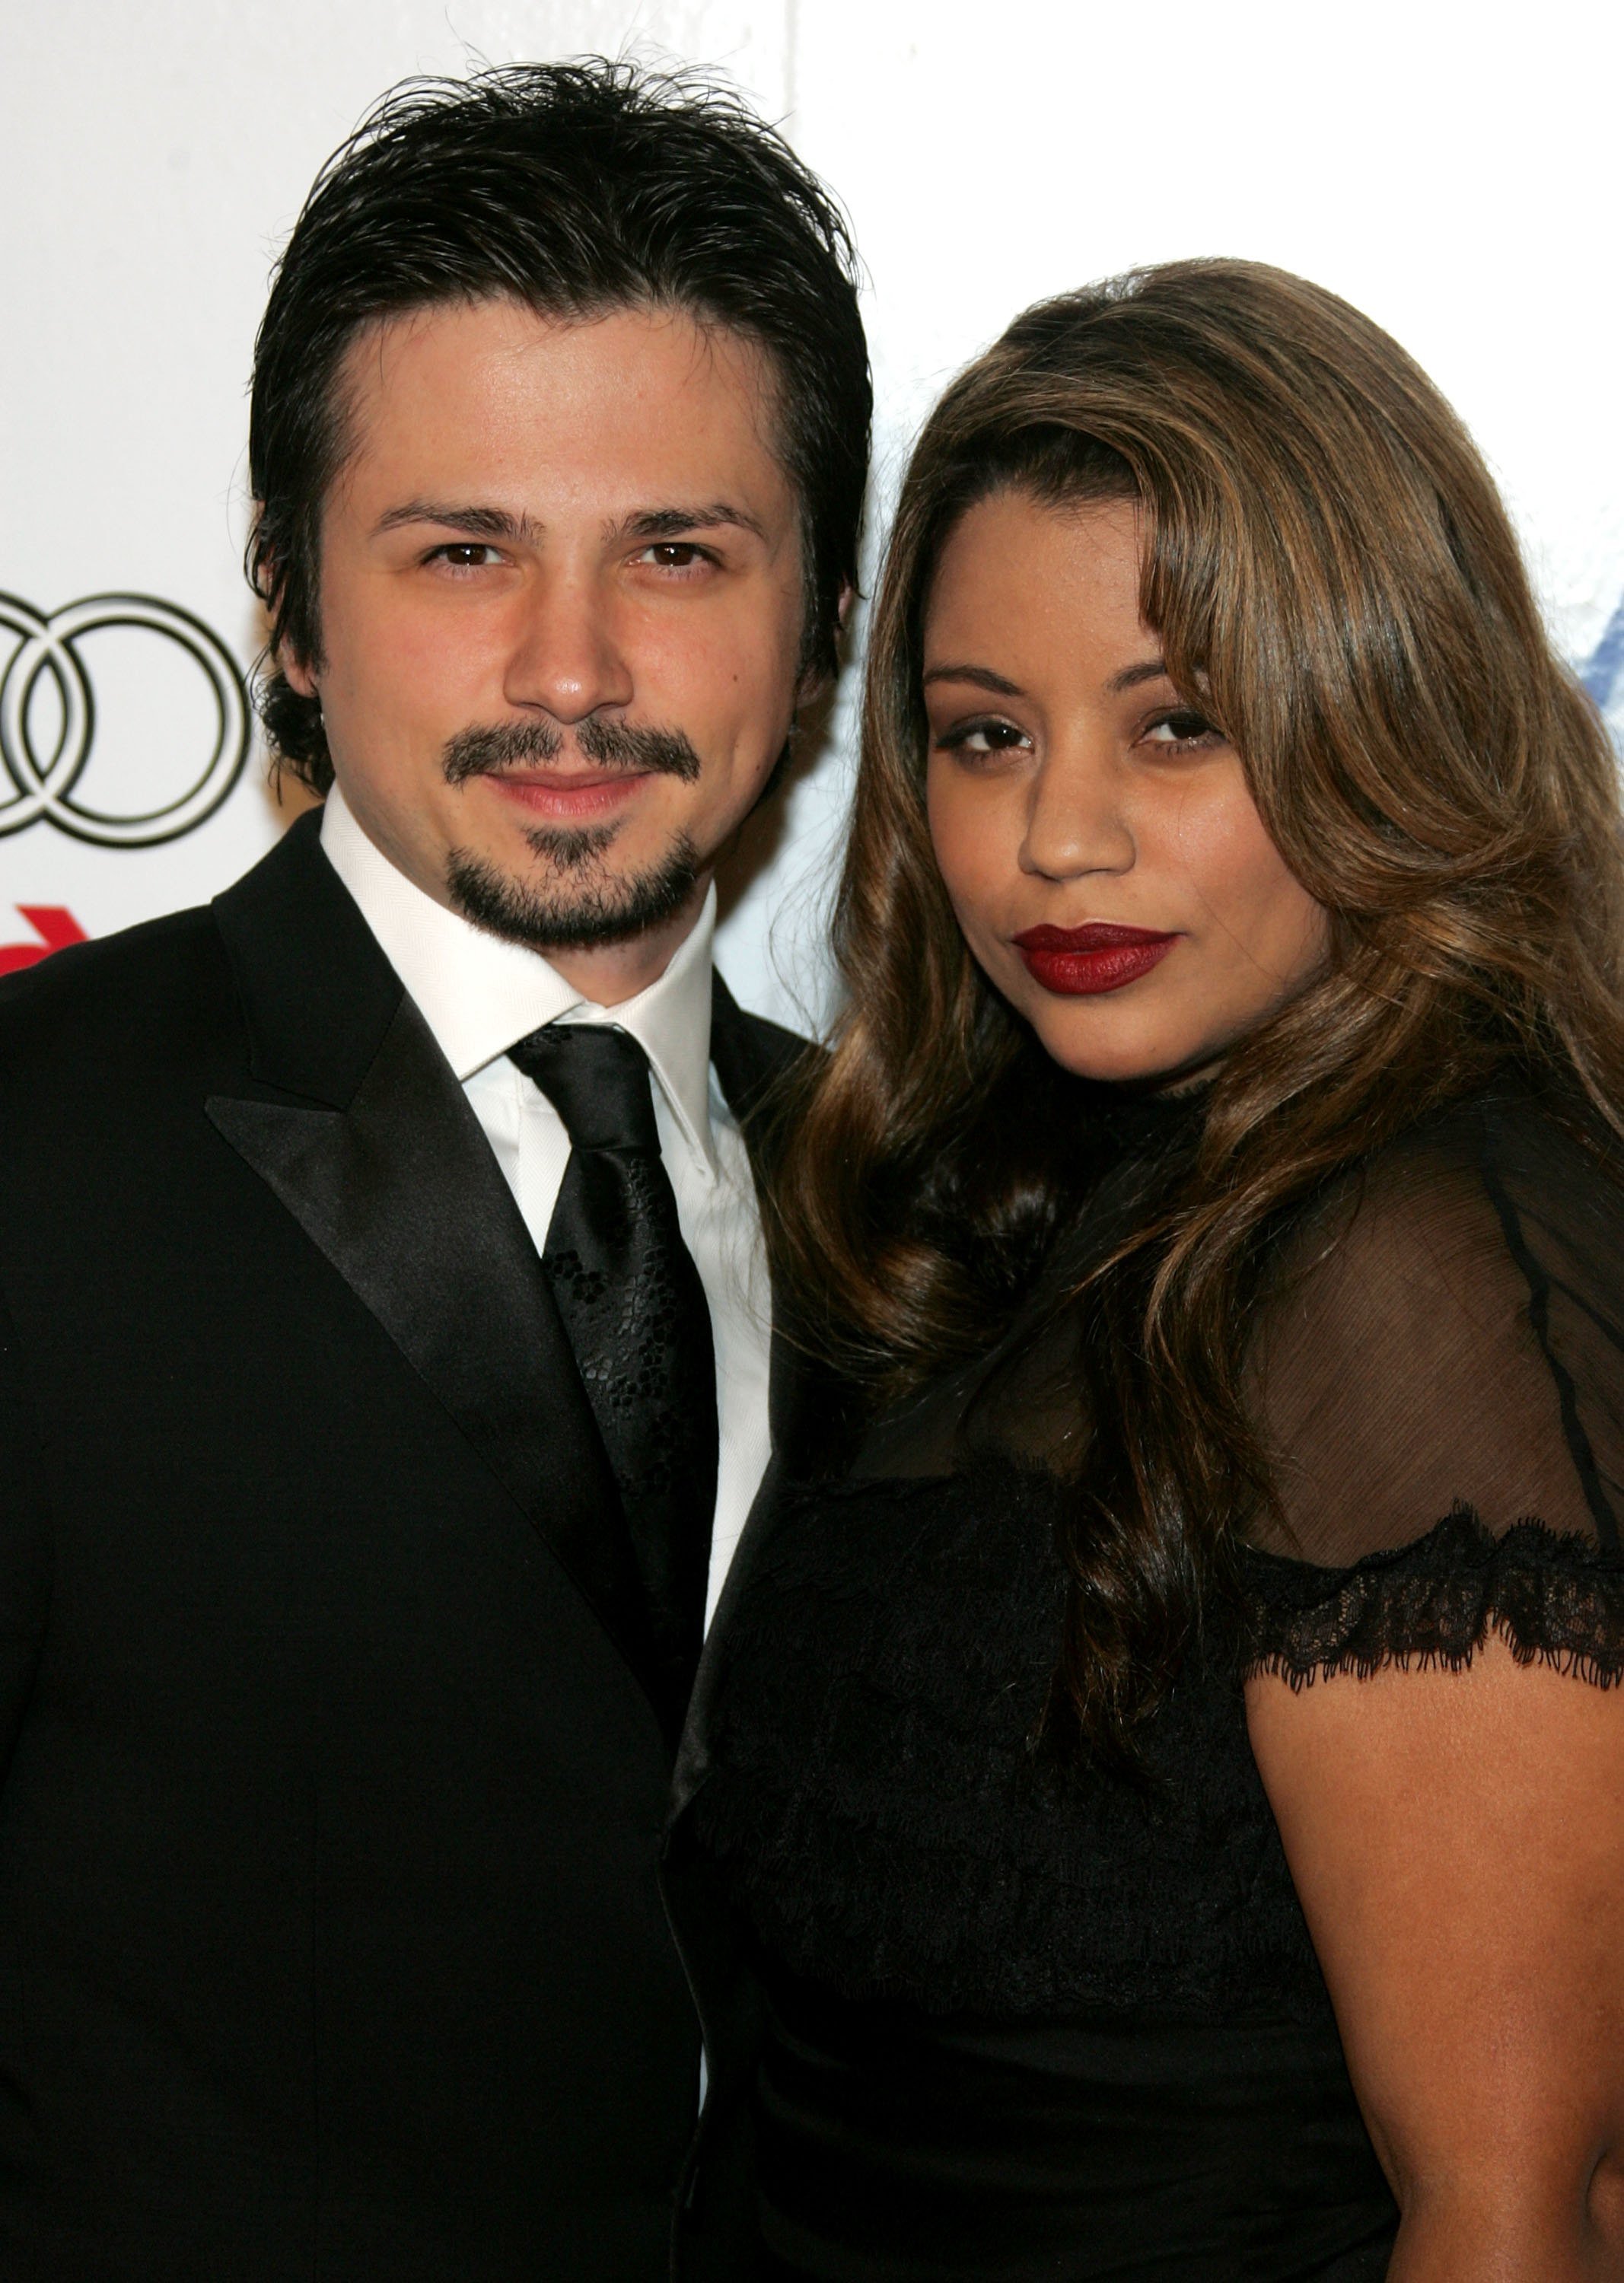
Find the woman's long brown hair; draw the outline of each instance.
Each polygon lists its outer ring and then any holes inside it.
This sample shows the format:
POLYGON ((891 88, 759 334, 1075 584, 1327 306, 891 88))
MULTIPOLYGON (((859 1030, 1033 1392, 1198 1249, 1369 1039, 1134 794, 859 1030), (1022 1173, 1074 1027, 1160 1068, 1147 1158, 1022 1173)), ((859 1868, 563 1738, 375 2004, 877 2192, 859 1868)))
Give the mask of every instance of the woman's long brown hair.
POLYGON ((1011 486, 1052 503, 1136 495, 1143 534, 1142 608, 1176 684, 1238 751, 1260 814, 1288 866, 1330 916, 1331 956, 1303 992, 1230 1053, 1211 1091, 1194 1158, 1078 1293, 1088 1441, 1066 1533, 1069 1614, 1052 1714, 1097 1759, 1132 1760, 1134 1725, 1172 1685, 1237 1531, 1268 1492, 1269 1467, 1248 1424, 1240 1388, 1249 1304, 1270 1231, 1342 1167, 1511 1062, 1620 1125, 1624 1095, 1624 871, 1614 759, 1595 708, 1551 651, 1504 508, 1464 427, 1416 364, 1372 323, 1323 288, 1261 265, 1214 260, 1158 267, 1033 308, 953 384, 923 431, 903 484, 871 633, 861 770, 833 938, 848 997, 826 1062, 793 1107, 771 1235, 810 1339, 886 1403, 991 1342, 1078 1177, 1047 1058, 971 959, 950 910, 926 830, 920 638, 932 577, 948 533, 974 500, 1011 486))

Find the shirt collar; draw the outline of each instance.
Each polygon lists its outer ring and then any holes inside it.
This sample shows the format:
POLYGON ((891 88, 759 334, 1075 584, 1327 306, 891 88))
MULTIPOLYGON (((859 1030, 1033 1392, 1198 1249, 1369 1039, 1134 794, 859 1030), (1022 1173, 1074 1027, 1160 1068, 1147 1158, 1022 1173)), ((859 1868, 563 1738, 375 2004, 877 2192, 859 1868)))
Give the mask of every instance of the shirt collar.
POLYGON ((685 1142, 707 1173, 716 1170, 710 1113, 709 1053, 712 1004, 712 947, 716 912, 715 886, 709 888, 699 917, 660 978, 634 997, 609 1009, 582 997, 539 952, 487 932, 432 898, 406 877, 371 841, 335 786, 327 797, 321 826, 322 848, 417 1005, 459 1081, 465 1082, 531 1032, 554 1021, 605 1022, 625 1029, 642 1046, 685 1142))

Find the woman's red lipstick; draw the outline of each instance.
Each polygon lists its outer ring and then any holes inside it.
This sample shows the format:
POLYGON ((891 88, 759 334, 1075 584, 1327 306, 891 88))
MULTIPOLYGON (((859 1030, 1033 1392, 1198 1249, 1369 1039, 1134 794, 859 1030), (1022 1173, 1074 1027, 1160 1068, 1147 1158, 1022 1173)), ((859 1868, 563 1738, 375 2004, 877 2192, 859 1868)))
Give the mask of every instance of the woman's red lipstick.
POLYGON ((1127 926, 1097 922, 1073 930, 1043 925, 1032 928, 1012 939, 1030 973, 1045 989, 1065 995, 1092 995, 1115 991, 1149 973, 1178 940, 1177 933, 1163 933, 1127 926))

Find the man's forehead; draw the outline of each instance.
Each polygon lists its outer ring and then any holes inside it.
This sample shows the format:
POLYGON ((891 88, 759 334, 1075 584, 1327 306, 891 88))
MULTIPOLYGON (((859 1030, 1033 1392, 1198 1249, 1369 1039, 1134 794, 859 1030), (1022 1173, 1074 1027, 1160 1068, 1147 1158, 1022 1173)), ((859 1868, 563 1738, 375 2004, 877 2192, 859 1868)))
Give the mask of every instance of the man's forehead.
POLYGON ((765 354, 740 334, 702 324, 685 311, 631 307, 582 318, 554 317, 507 300, 436 305, 378 320, 351 344, 343 370, 347 460, 430 457, 445 466, 582 486, 621 485, 621 496, 600 501, 601 511, 621 517, 665 506, 678 494, 690 505, 709 494, 777 488, 787 480, 778 450, 776 388, 765 354))

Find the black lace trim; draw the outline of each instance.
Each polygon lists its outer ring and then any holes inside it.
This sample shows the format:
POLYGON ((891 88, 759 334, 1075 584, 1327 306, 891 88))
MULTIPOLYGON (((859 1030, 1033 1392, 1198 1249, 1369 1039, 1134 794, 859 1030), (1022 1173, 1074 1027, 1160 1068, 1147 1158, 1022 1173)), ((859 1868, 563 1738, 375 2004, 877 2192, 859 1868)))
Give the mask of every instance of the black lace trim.
POLYGON ((1603 1688, 1624 1683, 1624 1554, 1529 1519, 1495 1538, 1472 1508, 1461 1505, 1424 1537, 1403 1547, 1370 1554, 1350 1569, 1331 1570, 1246 1548, 1247 1606, 1242 1630, 1245 1673, 1278 1675, 1297 1690, 1339 1673, 1369 1677, 1385 1667, 1465 1669, 1492 1632, 1504 1640, 1519 1665, 1543 1664, 1603 1688))

